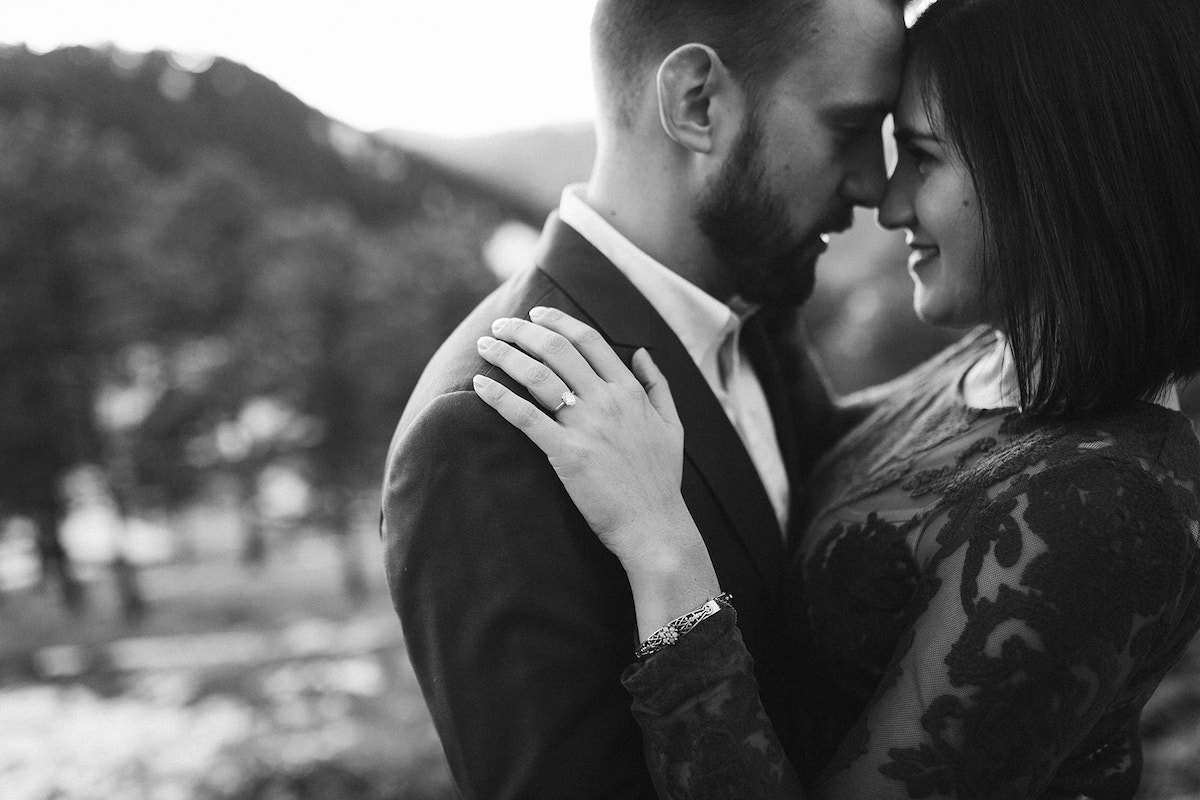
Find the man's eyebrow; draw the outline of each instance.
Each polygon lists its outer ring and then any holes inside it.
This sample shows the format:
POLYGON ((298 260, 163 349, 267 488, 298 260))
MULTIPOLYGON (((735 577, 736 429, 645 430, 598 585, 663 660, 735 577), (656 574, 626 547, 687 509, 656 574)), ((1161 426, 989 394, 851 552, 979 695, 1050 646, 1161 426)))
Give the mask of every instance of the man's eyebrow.
POLYGON ((849 102, 836 104, 828 108, 826 113, 829 117, 845 119, 882 119, 892 113, 892 106, 888 103, 881 101, 870 101, 866 102, 849 102))

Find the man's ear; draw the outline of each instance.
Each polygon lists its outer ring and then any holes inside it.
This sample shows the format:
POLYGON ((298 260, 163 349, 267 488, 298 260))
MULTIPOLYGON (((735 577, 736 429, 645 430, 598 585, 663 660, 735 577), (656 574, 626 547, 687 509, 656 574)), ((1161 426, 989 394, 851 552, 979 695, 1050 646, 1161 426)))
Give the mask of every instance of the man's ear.
POLYGON ((735 101, 740 95, 727 69, 715 51, 707 45, 691 43, 680 46, 667 56, 660 65, 657 76, 657 88, 661 123, 668 137, 689 150, 699 153, 711 153, 715 144, 714 131, 737 107, 735 101))

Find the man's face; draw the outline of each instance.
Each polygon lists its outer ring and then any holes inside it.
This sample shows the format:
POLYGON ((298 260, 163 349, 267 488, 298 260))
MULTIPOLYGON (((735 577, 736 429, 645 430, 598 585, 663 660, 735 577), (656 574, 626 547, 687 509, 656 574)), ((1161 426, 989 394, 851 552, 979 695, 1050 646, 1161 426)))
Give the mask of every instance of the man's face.
POLYGON ((901 10, 885 0, 825 0, 815 19, 817 29, 798 58, 783 73, 749 115, 725 163, 700 199, 695 216, 701 229, 709 239, 736 292, 745 300, 770 306, 796 306, 812 294, 816 261, 827 245, 823 235, 849 227, 854 205, 877 206, 886 182, 881 127, 898 94, 903 64, 904 25, 901 10))

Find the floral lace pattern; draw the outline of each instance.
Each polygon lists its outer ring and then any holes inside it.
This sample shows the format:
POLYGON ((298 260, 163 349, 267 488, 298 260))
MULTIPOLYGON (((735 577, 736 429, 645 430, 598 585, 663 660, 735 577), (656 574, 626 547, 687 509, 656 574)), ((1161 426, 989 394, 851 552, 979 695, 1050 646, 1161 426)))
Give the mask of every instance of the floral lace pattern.
POLYGON ((974 335, 891 386, 889 398, 818 467, 817 513, 794 558, 790 592, 803 742, 778 743, 757 699, 745 649, 717 624, 682 649, 632 667, 626 676, 662 797, 802 797, 801 783, 817 797, 1132 798, 1142 763, 1137 734, 1140 709, 1200 625, 1200 447, 1183 416, 1149 404, 1085 421, 1033 424, 1013 414, 966 408, 957 380, 991 343, 988 335, 974 335), (783 752, 793 754, 798 784, 783 752))
POLYGON ((724 610, 702 622, 676 644, 627 669, 622 681, 635 697, 633 712, 645 731, 648 763, 660 798, 770 798, 798 796, 800 785, 772 732, 758 697, 752 662, 735 625, 735 611, 724 610))

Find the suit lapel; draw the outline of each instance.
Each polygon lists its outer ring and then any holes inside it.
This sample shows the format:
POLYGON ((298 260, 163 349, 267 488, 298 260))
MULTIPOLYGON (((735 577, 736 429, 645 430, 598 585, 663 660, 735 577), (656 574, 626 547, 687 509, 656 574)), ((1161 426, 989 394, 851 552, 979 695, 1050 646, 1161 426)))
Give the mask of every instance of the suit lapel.
POLYGON ((781 536, 777 519, 750 457, 716 397, 678 338, 645 297, 609 261, 572 228, 552 215, 544 231, 537 264, 588 316, 588 320, 618 351, 627 364, 636 348, 646 347, 668 380, 685 430, 685 455, 717 499, 770 588, 775 586, 781 571, 782 555, 781 536))

